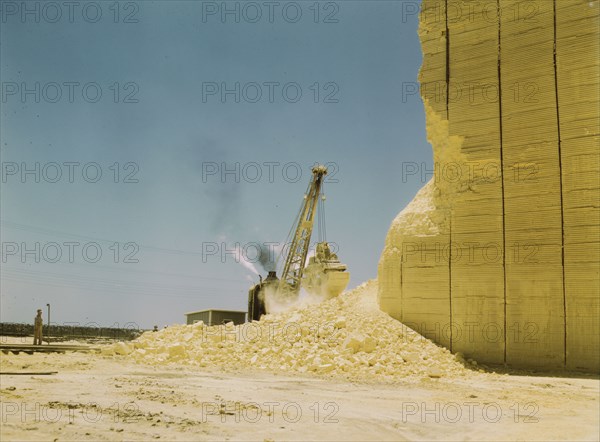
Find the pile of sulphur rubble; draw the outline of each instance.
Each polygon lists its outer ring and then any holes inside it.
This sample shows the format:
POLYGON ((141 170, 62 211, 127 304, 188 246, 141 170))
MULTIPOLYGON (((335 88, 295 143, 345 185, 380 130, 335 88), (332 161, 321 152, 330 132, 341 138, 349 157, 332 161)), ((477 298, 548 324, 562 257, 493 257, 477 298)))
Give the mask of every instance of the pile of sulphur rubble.
POLYGON ((103 348, 102 353, 108 356, 125 357, 144 364, 161 365, 172 363, 203 367, 217 367, 225 369, 251 369, 336 375, 350 379, 392 378, 415 376, 435 378, 467 374, 461 354, 454 355, 379 310, 377 303, 377 281, 370 281, 338 297, 316 304, 300 305, 285 313, 264 316, 261 321, 234 326, 233 323, 209 327, 200 322, 192 325, 175 325, 156 332, 146 332, 136 340, 128 343, 122 342, 103 348))

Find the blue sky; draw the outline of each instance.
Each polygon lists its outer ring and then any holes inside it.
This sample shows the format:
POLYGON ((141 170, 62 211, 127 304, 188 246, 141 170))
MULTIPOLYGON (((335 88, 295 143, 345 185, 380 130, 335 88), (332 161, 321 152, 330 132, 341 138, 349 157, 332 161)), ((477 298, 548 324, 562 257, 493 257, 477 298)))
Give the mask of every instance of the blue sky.
POLYGON ((426 140, 422 101, 415 95, 402 97, 402 90, 415 82, 422 59, 415 15, 409 13, 416 2, 386 1, 296 2, 280 2, 270 11, 263 3, 160 1, 115 2, 80 3, 72 11, 51 9, 40 2, 2 2, 0 70, 2 85, 0 140, 2 168, 1 199, 2 268, 0 321, 30 323, 37 308, 52 304, 52 322, 108 325, 134 323, 141 327, 182 322, 184 312, 209 308, 246 309, 248 286, 258 278, 230 252, 237 243, 252 261, 252 243, 284 242, 301 203, 314 162, 328 163, 333 174, 325 184, 327 235, 351 273, 350 288, 374 276, 389 224, 424 183, 418 177, 402 180, 402 162, 431 163, 431 148, 426 140), (235 12, 223 15, 224 6, 235 12))

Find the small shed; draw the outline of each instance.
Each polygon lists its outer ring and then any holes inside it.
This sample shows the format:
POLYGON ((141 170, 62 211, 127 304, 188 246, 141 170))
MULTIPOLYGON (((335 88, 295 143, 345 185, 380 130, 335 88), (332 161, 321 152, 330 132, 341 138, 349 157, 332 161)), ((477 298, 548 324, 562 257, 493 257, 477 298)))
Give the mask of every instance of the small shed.
POLYGON ((246 312, 244 311, 210 309, 208 310, 204 310, 185 313, 186 319, 186 324, 192 324, 199 321, 203 321, 208 326, 224 324, 228 322, 232 322, 236 325, 246 322, 246 312))

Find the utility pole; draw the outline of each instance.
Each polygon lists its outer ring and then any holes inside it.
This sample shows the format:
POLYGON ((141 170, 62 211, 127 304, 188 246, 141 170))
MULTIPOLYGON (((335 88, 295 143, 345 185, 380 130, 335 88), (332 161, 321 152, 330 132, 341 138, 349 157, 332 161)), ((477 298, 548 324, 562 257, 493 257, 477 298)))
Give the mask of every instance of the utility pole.
POLYGON ((47 309, 48 311, 47 316, 48 320, 47 318, 48 323, 47 334, 48 345, 50 345, 50 336, 49 338, 50 330, 50 305, 51 304, 47 303, 47 309))

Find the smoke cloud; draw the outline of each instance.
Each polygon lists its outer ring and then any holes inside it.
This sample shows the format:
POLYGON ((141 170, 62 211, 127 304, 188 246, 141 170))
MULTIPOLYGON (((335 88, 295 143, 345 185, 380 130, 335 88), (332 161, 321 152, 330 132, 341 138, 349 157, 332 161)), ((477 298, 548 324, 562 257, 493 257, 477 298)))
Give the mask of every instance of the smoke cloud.
POLYGON ((262 296, 264 301, 266 310, 268 314, 277 314, 296 309, 301 309, 311 305, 322 303, 326 298, 325 294, 320 293, 311 293, 303 288, 300 289, 299 296, 295 299, 291 299, 285 298, 281 292, 277 290, 276 286, 268 286, 263 290, 259 296, 262 296))
POLYGON ((258 255, 258 262, 263 269, 267 272, 274 271, 276 270, 276 260, 277 252, 274 243, 260 243, 259 245, 260 249, 258 255))

